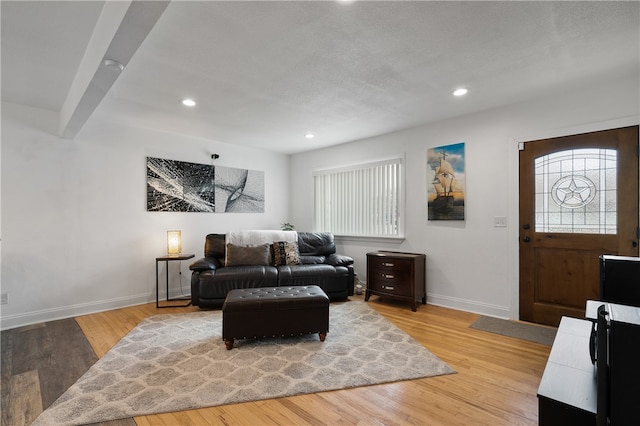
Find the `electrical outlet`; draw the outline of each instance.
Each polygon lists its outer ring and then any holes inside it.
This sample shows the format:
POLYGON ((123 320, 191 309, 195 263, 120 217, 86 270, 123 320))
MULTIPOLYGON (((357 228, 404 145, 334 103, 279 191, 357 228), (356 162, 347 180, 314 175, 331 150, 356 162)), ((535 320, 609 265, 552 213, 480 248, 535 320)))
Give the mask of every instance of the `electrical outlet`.
POLYGON ((8 303, 8 293, 1 293, 0 296, 0 304, 3 305, 8 303))
POLYGON ((498 216, 494 217, 494 227, 507 227, 507 218, 502 216, 498 216))

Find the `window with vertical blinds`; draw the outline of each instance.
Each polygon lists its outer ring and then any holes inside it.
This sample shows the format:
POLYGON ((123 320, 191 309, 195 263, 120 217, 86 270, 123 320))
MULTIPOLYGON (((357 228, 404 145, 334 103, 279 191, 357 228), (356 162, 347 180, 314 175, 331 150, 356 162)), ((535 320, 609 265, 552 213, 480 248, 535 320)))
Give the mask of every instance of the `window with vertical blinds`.
POLYGON ((314 228, 318 231, 326 231, 338 235, 353 236, 396 237, 402 235, 402 189, 403 183, 402 158, 396 158, 376 162, 314 172, 314 185, 315 205, 314 228))

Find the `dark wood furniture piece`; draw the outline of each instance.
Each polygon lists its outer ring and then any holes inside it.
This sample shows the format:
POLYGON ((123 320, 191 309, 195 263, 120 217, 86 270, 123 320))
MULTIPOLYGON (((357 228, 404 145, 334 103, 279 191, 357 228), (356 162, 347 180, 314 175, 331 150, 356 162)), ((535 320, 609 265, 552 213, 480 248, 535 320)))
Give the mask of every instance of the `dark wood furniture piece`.
POLYGON ((184 255, 168 255, 156 258, 156 308, 179 307, 185 307, 191 305, 191 297, 179 298, 169 298, 169 261, 178 261, 187 260, 195 257, 195 254, 186 254, 184 255), (159 294, 159 263, 165 261, 166 277, 166 302, 177 301, 189 301, 185 304, 166 304, 160 305, 159 294))
POLYGON ((567 317, 562 317, 538 390, 539 416, 539 426, 595 426, 597 409, 597 384, 594 366, 591 360, 589 349, 589 341, 593 322, 567 317))
POLYGON ((233 349, 234 339, 244 339, 283 336, 289 336, 318 333, 320 341, 324 341, 329 330, 329 298, 319 286, 309 286, 271 287, 236 289, 229 291, 222 307, 222 337, 228 350, 233 349))
POLYGON ((417 300, 426 305, 426 255, 422 254, 387 251, 367 252, 367 285, 365 297, 365 301, 369 300, 371 294, 409 301, 413 312, 417 311, 417 300))

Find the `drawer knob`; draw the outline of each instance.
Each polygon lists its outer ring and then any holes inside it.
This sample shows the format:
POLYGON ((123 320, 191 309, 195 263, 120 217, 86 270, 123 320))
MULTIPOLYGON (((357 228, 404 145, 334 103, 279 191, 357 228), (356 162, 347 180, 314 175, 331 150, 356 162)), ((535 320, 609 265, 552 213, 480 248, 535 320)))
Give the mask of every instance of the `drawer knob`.
POLYGON ((393 279, 394 277, 394 275, 392 274, 384 274, 383 272, 382 276, 387 279, 393 279))
POLYGON ((387 262, 383 262, 382 265, 382 266, 389 267, 393 267, 394 265, 394 263, 387 262))
POLYGON ((386 290, 394 290, 394 286, 384 286, 383 284, 382 288, 386 290))

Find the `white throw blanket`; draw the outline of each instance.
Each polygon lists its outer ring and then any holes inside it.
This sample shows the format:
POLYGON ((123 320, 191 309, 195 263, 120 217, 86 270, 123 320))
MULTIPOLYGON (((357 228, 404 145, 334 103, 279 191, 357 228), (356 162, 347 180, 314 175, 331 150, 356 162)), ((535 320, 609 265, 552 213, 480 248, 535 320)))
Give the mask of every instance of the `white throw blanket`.
POLYGON ((250 231, 246 231, 230 232, 226 234, 226 244, 233 244, 239 246, 257 246, 266 243, 271 244, 274 242, 284 241, 293 242, 297 242, 297 231, 264 230, 254 230, 250 231))

